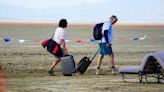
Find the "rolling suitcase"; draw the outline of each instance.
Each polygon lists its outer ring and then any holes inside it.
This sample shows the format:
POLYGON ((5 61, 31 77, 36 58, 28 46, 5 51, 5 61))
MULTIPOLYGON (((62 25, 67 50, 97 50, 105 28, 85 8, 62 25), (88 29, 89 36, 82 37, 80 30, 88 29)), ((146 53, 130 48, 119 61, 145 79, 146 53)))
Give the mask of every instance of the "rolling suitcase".
POLYGON ((83 57, 79 62, 77 65, 76 70, 76 72, 80 72, 78 73, 83 74, 87 69, 95 57, 99 51, 99 49, 92 58, 91 61, 89 57, 83 57))
POLYGON ((68 55, 60 58, 62 59, 60 60, 61 62, 62 71, 64 76, 72 76, 72 73, 75 73, 75 64, 74 59, 72 55, 68 55))

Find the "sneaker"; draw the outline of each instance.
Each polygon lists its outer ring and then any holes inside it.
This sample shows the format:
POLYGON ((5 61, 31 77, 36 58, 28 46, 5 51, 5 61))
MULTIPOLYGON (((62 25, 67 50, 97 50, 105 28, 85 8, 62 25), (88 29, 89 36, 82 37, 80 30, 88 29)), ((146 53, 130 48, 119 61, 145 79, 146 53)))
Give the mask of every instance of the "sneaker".
POLYGON ((116 73, 116 68, 112 68, 111 71, 112 75, 115 75, 116 73))
POLYGON ((51 76, 54 76, 54 72, 51 70, 49 72, 48 70, 48 74, 51 76))
POLYGON ((96 75, 100 75, 100 71, 102 71, 100 69, 96 69, 96 75))

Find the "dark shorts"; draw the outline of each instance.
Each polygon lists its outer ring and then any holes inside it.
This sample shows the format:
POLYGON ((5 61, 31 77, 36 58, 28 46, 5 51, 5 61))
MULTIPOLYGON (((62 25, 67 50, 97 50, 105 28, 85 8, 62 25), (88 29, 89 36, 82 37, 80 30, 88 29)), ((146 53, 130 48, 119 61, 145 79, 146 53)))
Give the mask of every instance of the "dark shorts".
POLYGON ((59 58, 59 59, 64 56, 64 49, 61 48, 61 50, 58 55, 54 55, 55 58, 59 58))
POLYGON ((108 48, 106 44, 107 43, 99 43, 99 48, 100 50, 99 54, 104 55, 108 55, 113 54, 112 46, 111 46, 108 48))

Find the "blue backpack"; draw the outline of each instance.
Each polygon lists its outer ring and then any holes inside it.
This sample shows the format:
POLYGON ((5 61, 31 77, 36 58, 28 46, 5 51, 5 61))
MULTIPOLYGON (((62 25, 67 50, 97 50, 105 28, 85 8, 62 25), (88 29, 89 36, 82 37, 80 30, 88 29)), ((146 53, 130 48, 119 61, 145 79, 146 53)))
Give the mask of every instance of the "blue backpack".
POLYGON ((99 23, 95 25, 93 29, 93 36, 95 40, 101 40, 102 36, 103 38, 102 31, 102 27, 104 23, 99 23))

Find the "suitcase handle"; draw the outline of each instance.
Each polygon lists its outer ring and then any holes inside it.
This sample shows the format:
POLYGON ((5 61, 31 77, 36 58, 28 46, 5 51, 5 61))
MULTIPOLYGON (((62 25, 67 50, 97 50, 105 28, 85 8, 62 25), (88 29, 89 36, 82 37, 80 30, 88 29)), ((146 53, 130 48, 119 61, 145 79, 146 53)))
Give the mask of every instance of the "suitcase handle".
POLYGON ((99 48, 91 59, 92 62, 94 58, 95 58, 99 51, 99 48))

